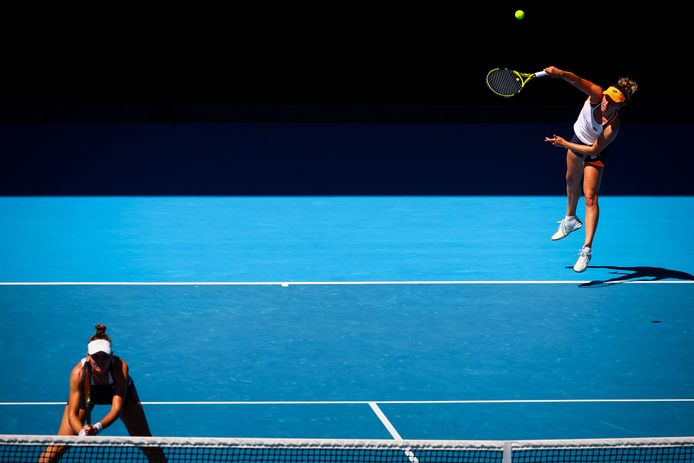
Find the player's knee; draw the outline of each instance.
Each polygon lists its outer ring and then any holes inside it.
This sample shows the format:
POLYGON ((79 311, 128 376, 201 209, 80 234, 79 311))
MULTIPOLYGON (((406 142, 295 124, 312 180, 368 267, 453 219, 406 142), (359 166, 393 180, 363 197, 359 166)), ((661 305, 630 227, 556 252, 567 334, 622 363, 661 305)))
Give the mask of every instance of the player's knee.
POLYGON ((590 208, 597 207, 598 205, 598 197, 596 194, 588 192, 589 193, 585 193, 585 203, 586 207, 590 208))
POLYGON ((570 187, 576 187, 578 186, 581 179, 578 176, 571 172, 567 172, 565 177, 566 181, 566 184, 570 187))

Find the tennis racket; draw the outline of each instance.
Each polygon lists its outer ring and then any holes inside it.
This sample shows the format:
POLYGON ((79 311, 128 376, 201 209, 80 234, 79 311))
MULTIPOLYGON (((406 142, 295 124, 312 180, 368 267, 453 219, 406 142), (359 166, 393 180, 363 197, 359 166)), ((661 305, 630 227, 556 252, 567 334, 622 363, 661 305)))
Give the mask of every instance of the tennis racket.
POLYGON ((489 89, 496 94, 503 97, 511 97, 519 93, 529 81, 537 77, 548 76, 546 72, 542 71, 534 73, 524 73, 505 68, 495 68, 488 72, 486 79, 486 83, 489 89))
POLYGON ((91 388, 91 366, 88 361, 82 366, 83 373, 82 378, 83 376, 83 398, 85 405, 85 414, 84 416, 86 424, 91 426, 91 413, 92 409, 91 388))

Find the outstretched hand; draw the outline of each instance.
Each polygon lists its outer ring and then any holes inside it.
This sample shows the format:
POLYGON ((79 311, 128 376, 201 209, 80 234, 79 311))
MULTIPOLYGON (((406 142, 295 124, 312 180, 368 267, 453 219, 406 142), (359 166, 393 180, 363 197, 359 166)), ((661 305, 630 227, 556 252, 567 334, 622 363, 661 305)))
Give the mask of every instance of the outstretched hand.
POLYGON ((556 147, 565 147, 566 141, 565 139, 555 134, 551 137, 545 137, 544 141, 549 143, 556 147))

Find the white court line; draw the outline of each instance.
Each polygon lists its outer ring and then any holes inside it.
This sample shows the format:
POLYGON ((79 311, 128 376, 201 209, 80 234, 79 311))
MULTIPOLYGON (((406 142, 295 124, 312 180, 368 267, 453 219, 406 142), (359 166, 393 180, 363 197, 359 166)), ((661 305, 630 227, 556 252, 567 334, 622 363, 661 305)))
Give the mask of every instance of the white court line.
POLYGON ((401 441, 403 439, 389 420, 375 402, 369 402, 368 404, 391 435, 393 439, 401 441))
MULTIPOLYGON (((519 403, 523 404, 544 403, 646 403, 669 402, 694 402, 694 398, 641 398, 627 399, 618 398, 614 399, 511 399, 489 400, 419 400, 351 401, 233 401, 156 401, 142 402, 143 405, 330 405, 377 404, 424 404, 500 404, 519 403)), ((58 402, 0 402, 0 406, 29 406, 66 405, 65 401, 58 402)))
MULTIPOLYGON (((395 441, 400 441, 404 440, 402 438, 390 421, 378 406, 376 402, 369 402, 369 405, 381 422, 391 435, 395 441)), ((419 461, 413 453, 410 448, 406 448, 402 450, 412 463, 419 463, 419 461)))
MULTIPOLYGON (((492 285, 496 284, 511 285, 515 284, 519 285, 536 284, 540 285, 553 284, 583 284, 599 280, 454 280, 390 281, 278 281, 270 282, 256 281, 238 282, 234 281, 224 282, 220 281, 216 282, 209 281, 193 282, 159 282, 95 281, 75 282, 71 281, 43 282, 0 282, 0 286, 69 286, 92 285, 115 286, 259 286, 278 285, 282 286, 299 285, 480 285, 485 284, 492 285)), ((636 280, 634 281, 613 281, 609 284, 694 284, 693 280, 636 280)))

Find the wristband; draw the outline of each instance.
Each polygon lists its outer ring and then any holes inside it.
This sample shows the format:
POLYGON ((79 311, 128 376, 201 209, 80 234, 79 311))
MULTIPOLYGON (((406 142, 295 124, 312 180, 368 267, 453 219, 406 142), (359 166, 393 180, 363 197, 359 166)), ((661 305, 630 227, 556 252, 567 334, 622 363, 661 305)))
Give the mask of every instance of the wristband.
POLYGON ((97 435, 103 428, 103 426, 101 422, 97 422, 93 427, 97 431, 97 435))

